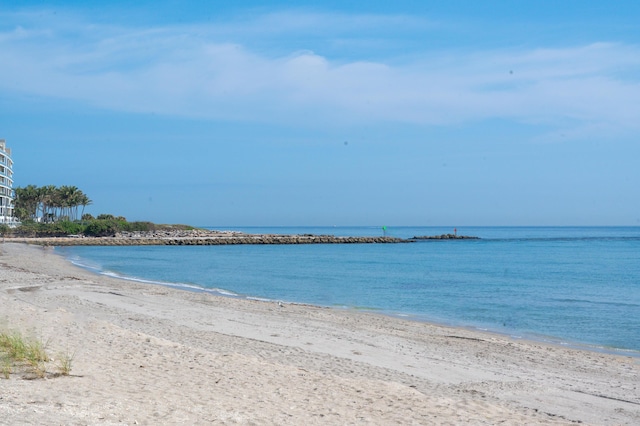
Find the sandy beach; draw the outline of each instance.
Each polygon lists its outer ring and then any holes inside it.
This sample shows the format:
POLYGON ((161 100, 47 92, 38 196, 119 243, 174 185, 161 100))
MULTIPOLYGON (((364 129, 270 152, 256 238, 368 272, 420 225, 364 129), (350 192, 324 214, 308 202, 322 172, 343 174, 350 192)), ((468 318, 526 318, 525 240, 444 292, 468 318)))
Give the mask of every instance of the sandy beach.
POLYGON ((447 327, 359 312, 228 298, 109 278, 74 267, 50 248, 6 242, 0 245, 0 328, 34 335, 48 342, 51 372, 60 353, 74 354, 71 375, 30 380, 13 373, 9 379, 0 378, 0 424, 292 424, 377 424, 557 424, 640 425, 640 358, 585 351, 463 329, 447 327))

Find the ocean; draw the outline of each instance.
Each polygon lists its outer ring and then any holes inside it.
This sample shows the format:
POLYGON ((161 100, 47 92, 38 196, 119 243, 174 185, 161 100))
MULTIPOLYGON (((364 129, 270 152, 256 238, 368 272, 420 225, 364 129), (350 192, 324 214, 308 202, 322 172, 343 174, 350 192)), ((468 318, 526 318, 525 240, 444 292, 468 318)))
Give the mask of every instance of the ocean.
MULTIPOLYGON (((359 309, 410 319, 472 328, 553 343, 640 356, 640 227, 459 227, 457 234, 481 237, 476 240, 424 241, 402 244, 175 246, 62 247, 55 249, 72 262, 95 272, 132 280, 236 297, 310 304, 341 309, 359 309)), ((213 229, 275 234, 307 234, 349 236, 391 236, 404 237, 453 233, 454 227, 389 227, 207 227, 213 229)))

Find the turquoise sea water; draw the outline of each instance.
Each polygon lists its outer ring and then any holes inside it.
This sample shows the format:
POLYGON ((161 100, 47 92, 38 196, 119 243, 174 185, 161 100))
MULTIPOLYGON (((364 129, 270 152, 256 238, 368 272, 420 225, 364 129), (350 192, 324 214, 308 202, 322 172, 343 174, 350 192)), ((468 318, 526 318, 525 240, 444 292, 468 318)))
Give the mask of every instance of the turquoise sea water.
MULTIPOLYGON (((458 229, 458 234, 479 236, 481 240, 427 241, 404 244, 355 244, 333 245, 77 247, 58 248, 59 252, 74 262, 97 272, 154 283, 163 283, 193 290, 214 292, 232 296, 305 303, 342 308, 366 309, 413 319, 484 329, 515 336, 608 350, 620 350, 635 356, 640 355, 640 227, 532 227, 467 227, 458 229)), ((224 228, 253 233, 356 235, 382 235, 384 231, 379 227, 224 228)), ((386 235, 404 237, 453 233, 453 227, 387 227, 386 235)))

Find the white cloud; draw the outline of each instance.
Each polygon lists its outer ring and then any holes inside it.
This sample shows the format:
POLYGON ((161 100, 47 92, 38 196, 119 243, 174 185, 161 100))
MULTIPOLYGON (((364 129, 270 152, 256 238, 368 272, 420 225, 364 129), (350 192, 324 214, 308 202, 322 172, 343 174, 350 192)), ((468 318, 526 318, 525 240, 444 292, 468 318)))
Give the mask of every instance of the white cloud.
MULTIPOLYGON (((400 64, 389 61, 334 60, 308 51, 291 51, 288 55, 275 57, 258 52, 233 39, 220 39, 219 32, 234 33, 233 29, 198 26, 155 28, 129 28, 101 26, 71 19, 65 22, 42 21, 0 33, 0 91, 68 99, 97 107, 130 112, 146 112, 193 117, 250 121, 294 122, 312 126, 316 123, 358 124, 384 122, 448 125, 493 118, 503 118, 552 126, 569 126, 565 134, 578 134, 580 128, 599 129, 603 131, 631 132, 640 129, 640 49, 636 46, 600 43, 574 47, 529 50, 435 51, 412 52, 413 62, 400 64)), ((331 28, 352 25, 369 28, 381 23, 390 26, 405 23, 418 26, 420 22, 401 17, 345 16, 282 13, 253 18, 263 28, 271 28, 294 35, 296 31, 307 32, 331 20, 331 28)))

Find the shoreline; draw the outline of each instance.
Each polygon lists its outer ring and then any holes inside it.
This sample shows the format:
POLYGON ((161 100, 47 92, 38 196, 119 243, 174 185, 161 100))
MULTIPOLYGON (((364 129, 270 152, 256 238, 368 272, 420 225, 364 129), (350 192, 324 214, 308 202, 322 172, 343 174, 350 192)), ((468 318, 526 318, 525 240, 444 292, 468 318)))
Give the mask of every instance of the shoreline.
POLYGON ((0 245, 0 324, 22 329, 34 329, 51 340, 52 351, 65 346, 78 349, 71 376, 32 382, 18 378, 0 379, 3 390, 0 412, 9 423, 37 424, 44 414, 53 423, 77 424, 122 422, 127 424, 186 423, 337 424, 425 423, 518 424, 636 424, 640 422, 640 366, 637 358, 579 350, 531 341, 509 339, 499 335, 364 312, 233 298, 186 291, 160 285, 152 286, 92 273, 74 265, 49 248, 7 243, 0 245))
POLYGON ((89 267, 78 265, 65 258, 65 260, 73 265, 98 276, 137 283, 171 288, 175 290, 206 294, 216 297, 271 303, 323 309, 328 309, 348 312, 363 313, 398 319, 402 321, 412 321, 437 326, 467 330, 473 333, 484 333, 498 336, 516 341, 525 341, 531 343, 540 343, 555 346, 561 348, 567 348, 612 355, 640 358, 640 350, 618 348, 567 340, 554 336, 545 336, 537 337, 531 333, 523 333, 517 336, 516 331, 503 331, 450 321, 440 321, 415 314, 363 307, 355 307, 344 305, 323 305, 304 302, 289 301, 282 299, 272 299, 255 296, 238 294, 222 289, 211 289, 192 284, 164 282, 119 275, 114 275, 98 272, 89 267))
MULTIPOLYGON (((242 300, 253 300, 268 303, 282 303, 290 305, 296 305, 366 313, 408 321, 415 321, 437 326, 460 328, 474 332, 494 334, 513 340, 520 340, 599 353, 640 358, 640 350, 604 346, 593 343, 587 343, 568 340, 560 337, 533 333, 521 332, 517 330, 500 330, 496 328, 478 326, 454 321, 437 320, 424 315, 380 309, 363 307, 353 307, 345 305, 322 305, 305 302, 290 301, 283 299, 272 299, 248 295, 238 294, 226 289, 212 289, 193 284, 165 282, 136 277, 105 273, 89 266, 75 263, 60 253, 56 253, 69 263, 93 274, 131 282, 168 287, 176 290, 208 294, 218 297, 225 297, 242 300)), ((473 239, 476 237, 463 237, 463 239, 473 239)), ((442 239, 437 236, 429 239, 442 239)))

